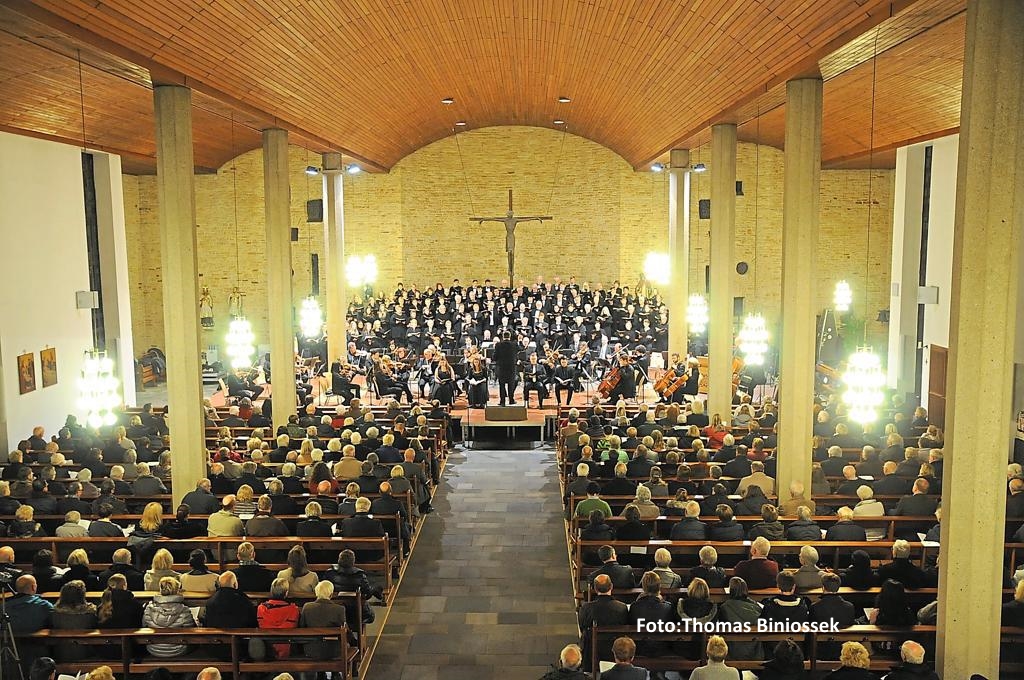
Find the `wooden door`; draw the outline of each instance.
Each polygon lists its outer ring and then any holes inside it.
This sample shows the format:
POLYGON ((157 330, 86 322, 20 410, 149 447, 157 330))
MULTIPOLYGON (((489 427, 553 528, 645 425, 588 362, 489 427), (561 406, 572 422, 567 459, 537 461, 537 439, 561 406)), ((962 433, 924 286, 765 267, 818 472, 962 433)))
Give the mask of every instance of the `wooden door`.
POLYGON ((948 348, 932 344, 930 348, 929 369, 928 402, 929 422, 945 429, 944 423, 946 403, 947 362, 948 348))

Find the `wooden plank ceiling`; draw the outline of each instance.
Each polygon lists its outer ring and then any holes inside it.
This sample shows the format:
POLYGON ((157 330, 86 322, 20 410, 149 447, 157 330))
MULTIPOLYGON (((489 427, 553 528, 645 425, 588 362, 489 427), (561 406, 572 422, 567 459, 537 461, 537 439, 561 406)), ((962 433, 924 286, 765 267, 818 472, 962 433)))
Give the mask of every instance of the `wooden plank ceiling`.
POLYGON ((871 57, 878 50, 875 150, 958 125, 963 44, 962 0, 575 0, 23 0, 0 0, 0 128, 71 140, 83 138, 78 64, 81 53, 86 138, 91 146, 124 152, 127 168, 144 173, 153 167, 152 77, 193 85, 197 165, 210 170, 259 143, 258 130, 274 124, 291 128, 294 142, 313 150, 341 149, 369 167, 387 168, 410 152, 451 133, 457 119, 476 127, 507 124, 551 126, 555 117, 567 120, 569 130, 613 149, 640 168, 674 147, 699 143, 709 122, 734 118, 747 139, 759 111, 761 140, 781 146, 781 82, 820 69, 827 80, 824 160, 838 166, 856 167, 868 147, 871 57), (456 98, 452 107, 439 103, 447 95, 456 98), (557 104, 560 95, 572 96, 571 104, 557 104))

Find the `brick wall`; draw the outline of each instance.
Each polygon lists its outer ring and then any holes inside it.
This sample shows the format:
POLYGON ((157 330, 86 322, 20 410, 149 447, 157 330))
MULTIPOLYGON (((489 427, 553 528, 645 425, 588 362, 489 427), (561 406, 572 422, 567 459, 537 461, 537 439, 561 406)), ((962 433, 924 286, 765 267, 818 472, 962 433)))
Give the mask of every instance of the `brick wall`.
MULTIPOLYGON (((455 278, 505 278, 504 228, 499 224, 469 223, 470 215, 504 215, 508 188, 514 189, 516 214, 549 214, 556 218, 544 224, 526 223, 517 228, 516 273, 520 279, 576 275, 579 280, 636 283, 647 252, 667 249, 667 173, 634 172, 620 156, 589 140, 546 128, 496 127, 472 131, 428 145, 400 161, 388 174, 344 175, 346 246, 348 254, 375 254, 380 270, 379 285, 390 290, 397 281, 426 285, 455 278)), ((227 297, 236 282, 234 170, 237 174, 238 283, 246 291, 245 308, 260 343, 267 343, 262 161, 261 149, 241 155, 214 175, 196 175, 197 230, 201 284, 210 287, 218 326, 204 337, 204 346, 220 343, 226 329, 227 297)), ((747 298, 747 310, 761 310, 772 320, 777 320, 781 285, 781 239, 782 153, 772 148, 740 144, 737 177, 743 181, 745 196, 737 198, 737 257, 752 264, 747 276, 734 275, 735 294, 747 298), (754 221, 754 197, 759 189, 757 230, 754 221)), ((835 280, 844 277, 853 285, 856 304, 863 305, 867 171, 825 171, 822 175, 822 225, 819 249, 821 307, 829 303, 835 280)), ((151 345, 164 345, 155 177, 124 177, 135 342, 140 351, 151 345)), ((300 241, 292 244, 295 302, 310 293, 309 252, 321 252, 322 225, 305 223, 305 201, 322 195, 322 179, 305 175, 306 165, 320 165, 318 157, 294 146, 290 151, 293 226, 300 227, 300 241)), ((868 309, 871 317, 888 304, 888 292, 893 172, 874 172, 868 309)), ((697 219, 696 199, 708 197, 711 170, 693 179, 691 287, 703 286, 710 222, 697 219)), ((703 147, 691 156, 710 164, 710 153, 703 147)))

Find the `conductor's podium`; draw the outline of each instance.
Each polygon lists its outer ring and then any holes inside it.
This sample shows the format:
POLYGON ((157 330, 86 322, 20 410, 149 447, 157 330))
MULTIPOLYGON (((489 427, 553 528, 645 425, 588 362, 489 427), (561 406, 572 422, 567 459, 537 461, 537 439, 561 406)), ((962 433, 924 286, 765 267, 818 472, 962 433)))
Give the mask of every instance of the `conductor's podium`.
POLYGON ((485 420, 490 421, 523 421, 527 420, 527 408, 525 404, 520 405, 503 406, 493 405, 488 405, 485 409, 485 420))

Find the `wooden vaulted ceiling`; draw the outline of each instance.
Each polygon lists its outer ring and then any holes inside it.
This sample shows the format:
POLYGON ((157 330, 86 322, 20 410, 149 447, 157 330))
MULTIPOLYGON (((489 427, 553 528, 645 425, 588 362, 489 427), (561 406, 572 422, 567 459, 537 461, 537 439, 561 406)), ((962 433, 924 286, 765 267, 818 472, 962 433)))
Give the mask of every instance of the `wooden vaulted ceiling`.
POLYGON ((294 142, 314 151, 341 150, 370 169, 386 169, 409 152, 452 133, 455 120, 466 120, 470 127, 511 124, 551 126, 555 117, 567 120, 569 130, 607 146, 642 168, 671 148, 701 144, 710 123, 725 120, 741 123, 740 137, 782 146, 785 79, 820 72, 826 79, 823 161, 834 168, 889 164, 894 146, 948 131, 958 126, 963 47, 963 0, 397 0, 0 0, 0 129, 80 142, 84 133, 89 146, 122 153, 127 172, 153 171, 152 82, 181 82, 194 88, 195 157, 199 169, 215 169, 239 152, 259 146, 258 130, 273 125, 291 129, 294 142), (876 92, 873 129, 870 116, 871 90, 876 92), (439 103, 447 95, 456 98, 452 107, 439 103), (560 94, 572 97, 571 104, 557 104, 560 94))

